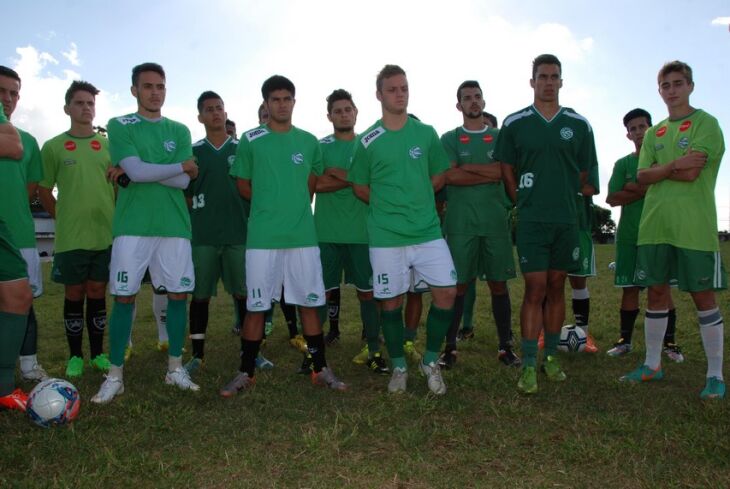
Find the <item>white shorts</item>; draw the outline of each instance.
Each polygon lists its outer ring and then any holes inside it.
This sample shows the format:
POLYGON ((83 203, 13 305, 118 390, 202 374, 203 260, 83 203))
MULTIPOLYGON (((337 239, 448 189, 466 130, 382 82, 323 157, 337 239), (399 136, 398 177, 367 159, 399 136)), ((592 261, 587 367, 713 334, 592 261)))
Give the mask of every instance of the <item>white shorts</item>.
POLYGON ((189 293, 193 291, 195 283, 190 241, 184 238, 172 237, 121 236, 114 238, 111 255, 109 287, 111 295, 124 296, 134 295, 138 292, 147 267, 149 269, 153 287, 158 290, 170 293, 189 293))
POLYGON ((426 290, 430 287, 448 287, 455 286, 457 277, 452 258, 447 245, 444 239, 438 239, 425 243, 401 247, 376 248, 370 247, 370 258, 373 270, 373 278, 374 296, 379 299, 387 299, 399 296, 410 290, 418 292, 426 290))
POLYGON ((306 307, 317 307, 325 304, 325 293, 323 281, 319 246, 284 249, 246 249, 246 258, 247 310, 254 312, 262 312, 271 308, 272 301, 279 301, 283 285, 285 301, 290 304, 306 307))
POLYGON ((43 292, 42 271, 40 264, 40 259, 37 248, 21 248, 19 251, 27 265, 27 270, 31 289, 34 298, 41 296, 43 292))

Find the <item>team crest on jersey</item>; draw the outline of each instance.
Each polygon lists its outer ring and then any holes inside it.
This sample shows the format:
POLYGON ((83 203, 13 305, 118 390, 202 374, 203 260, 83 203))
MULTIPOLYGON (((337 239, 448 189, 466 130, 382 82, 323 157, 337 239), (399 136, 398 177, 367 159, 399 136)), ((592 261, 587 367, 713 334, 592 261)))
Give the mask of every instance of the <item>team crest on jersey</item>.
POLYGON ((319 142, 322 144, 330 144, 334 142, 335 140, 334 136, 330 135, 321 139, 319 142))
POLYGON ((227 161, 230 168, 234 163, 235 161, 235 155, 232 155, 228 156, 227 161))
POLYGON ((249 142, 251 142, 258 138, 263 136, 269 133, 269 131, 265 128, 261 127, 256 129, 255 129, 246 133, 246 137, 249 142))
POLYGON ((560 131, 560 135, 562 139, 567 141, 571 139, 572 139, 574 134, 572 129, 569 127, 563 127, 560 131))
POLYGON ((682 137, 678 140, 677 145, 680 149, 684 149, 683 150, 688 148, 690 144, 689 139, 685 136, 683 137, 682 137))
POLYGON ((409 156, 413 159, 419 159, 423 154, 422 150, 419 146, 415 146, 409 149, 409 156))
POLYGON ((163 142, 163 146, 165 150, 169 153, 174 152, 176 148, 176 142, 171 140, 168 140, 163 142))
POLYGON ((660 137, 664 136, 667 131, 667 126, 663 126, 657 130, 656 133, 656 137, 660 137))
POLYGON ((384 128, 378 127, 361 138, 361 142, 366 149, 375 139, 376 139, 386 132, 384 128))
POLYGON ((465 134, 461 134, 463 135, 459 136, 459 141, 463 144, 467 144, 470 142, 470 138, 469 135, 465 134))
POLYGON ((304 161, 304 156, 300 153, 295 153, 291 155, 291 159, 294 164, 297 165, 301 165, 304 161))
POLYGON ((125 116, 119 117, 118 116, 117 121, 123 125, 127 125, 134 124, 141 122, 141 119, 136 115, 127 115, 129 116, 125 116))
POLYGON ((679 127, 679 131, 681 132, 684 132, 688 130, 691 127, 692 123, 690 120, 686 120, 688 121, 684 121, 679 127))

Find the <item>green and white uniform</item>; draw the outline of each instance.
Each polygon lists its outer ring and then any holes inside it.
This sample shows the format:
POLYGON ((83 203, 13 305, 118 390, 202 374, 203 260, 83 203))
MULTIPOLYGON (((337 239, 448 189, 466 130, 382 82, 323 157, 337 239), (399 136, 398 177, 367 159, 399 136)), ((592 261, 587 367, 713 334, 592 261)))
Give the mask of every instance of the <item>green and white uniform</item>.
MULTIPOLYGON (((637 243, 639 224, 645 199, 642 198, 621 207, 621 214, 616 233, 616 253, 615 257, 616 263, 614 282, 616 287, 635 287, 634 278, 636 263, 637 243)), ((621 191, 628 182, 636 183, 639 157, 637 153, 631 153, 616 161, 608 186, 608 193, 610 194, 621 191)))
MULTIPOLYGON (((5 222, 4 216, 0 216, 0 282, 4 282, 13 281, 28 277, 26 263, 20 254, 10 229, 5 222)), ((4 173, 2 180, 4 183, 9 175, 21 176, 23 172, 23 167, 18 160, 0 159, 0 173, 4 173)), ((0 124, 6 124, 8 121, 3 110, 0 110, 0 124)), ((25 196, 24 205, 28 206, 27 192, 24 187, 25 196)), ((16 358, 9 360, 14 363, 16 358)), ((8 202, 5 197, 2 202, 8 202)), ((1 209, 5 209, 4 204, 1 209)))
MULTIPOLYGON (((594 206, 592 196, 585 196, 579 193, 576 198, 576 207, 578 215, 578 227, 580 252, 579 257, 579 270, 568 275, 580 277, 591 277, 596 275, 595 255, 592 237, 593 213, 594 206)), ((588 172, 587 183, 595 189, 597 195, 600 191, 599 174, 597 162, 588 172)))

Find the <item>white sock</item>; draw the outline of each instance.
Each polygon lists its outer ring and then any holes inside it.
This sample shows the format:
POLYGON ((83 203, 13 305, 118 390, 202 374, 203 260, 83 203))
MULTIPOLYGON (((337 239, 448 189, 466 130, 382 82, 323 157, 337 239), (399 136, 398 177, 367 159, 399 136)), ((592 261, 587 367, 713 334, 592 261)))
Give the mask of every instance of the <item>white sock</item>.
POLYGON ((37 363, 37 354, 32 354, 34 355, 19 356, 20 364, 20 368, 21 372, 30 372, 37 363))
POLYGON ((723 375, 722 371, 723 363, 723 334, 724 328, 723 319, 718 308, 705 311, 698 311, 698 315, 702 340, 708 363, 706 377, 716 377, 723 381, 723 375))
POLYGON ((116 366, 112 364, 110 368, 109 375, 107 376, 117 378, 118 380, 123 381, 123 366, 116 366))
POLYGON ((172 372, 178 368, 182 368, 182 356, 172 357, 174 356, 168 356, 168 372, 172 372))
POLYGON ((645 315, 645 334, 646 356, 644 364, 654 370, 658 369, 661 364, 661 356, 663 341, 667 326, 668 320, 668 309, 660 310, 651 310, 647 309, 645 315))
POLYGON ((153 311, 157 325, 158 331, 158 338, 159 342, 168 342, 169 340, 166 325, 166 319, 168 299, 166 294, 153 294, 153 299, 152 303, 153 307, 153 311))
POLYGON ((572 292, 572 299, 581 300, 585 299, 589 299, 590 297, 589 289, 587 287, 583 289, 573 289, 572 292))

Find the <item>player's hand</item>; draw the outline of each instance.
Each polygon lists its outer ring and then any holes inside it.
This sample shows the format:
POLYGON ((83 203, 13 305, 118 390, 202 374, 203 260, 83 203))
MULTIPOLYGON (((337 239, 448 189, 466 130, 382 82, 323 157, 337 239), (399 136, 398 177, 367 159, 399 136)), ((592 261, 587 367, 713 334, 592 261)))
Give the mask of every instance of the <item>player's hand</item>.
POLYGON ((118 178, 122 175, 125 174, 124 170, 119 167, 109 167, 106 173, 106 177, 109 181, 113 183, 117 183, 118 178))
POLYGON ((674 161, 674 169, 678 171, 683 170, 694 168, 703 168, 707 161, 707 154, 697 151, 693 151, 690 147, 686 155, 674 161))
POLYGON ((341 168, 337 168, 332 167, 325 169, 324 174, 331 176, 340 180, 346 181, 347 179, 347 171, 341 168))
POLYGON ((182 168, 184 172, 189 176, 191 180, 195 179, 198 175, 198 167, 194 159, 190 159, 182 162, 182 168))

